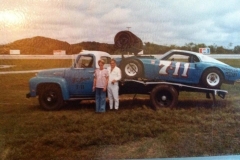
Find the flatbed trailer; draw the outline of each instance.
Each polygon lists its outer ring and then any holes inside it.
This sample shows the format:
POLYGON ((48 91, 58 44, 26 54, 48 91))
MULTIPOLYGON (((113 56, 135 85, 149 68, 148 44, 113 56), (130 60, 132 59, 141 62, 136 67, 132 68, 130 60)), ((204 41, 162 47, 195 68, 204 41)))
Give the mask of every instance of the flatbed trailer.
POLYGON ((137 80, 126 79, 121 81, 120 82, 120 88, 119 93, 122 94, 135 94, 134 97, 138 94, 148 94, 150 95, 150 99, 152 106, 153 109, 155 109, 163 107, 167 107, 172 108, 177 106, 178 98, 179 94, 183 91, 190 92, 197 92, 206 93, 206 98, 210 99, 212 97, 209 95, 212 95, 213 105, 214 106, 216 102, 216 95, 217 95, 223 99, 224 99, 228 91, 219 89, 212 89, 195 86, 187 85, 178 83, 166 82, 151 81, 137 80))

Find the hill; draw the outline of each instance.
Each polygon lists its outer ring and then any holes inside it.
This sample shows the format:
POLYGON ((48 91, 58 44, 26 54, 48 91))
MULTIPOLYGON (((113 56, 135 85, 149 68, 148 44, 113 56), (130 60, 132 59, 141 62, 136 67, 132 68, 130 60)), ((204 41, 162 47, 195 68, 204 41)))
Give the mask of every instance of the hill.
POLYGON ((9 54, 9 50, 20 50, 21 52, 21 54, 25 54, 27 55, 31 54, 35 55, 42 54, 53 54, 53 50, 66 50, 66 53, 70 48, 70 44, 66 42, 64 42, 57 40, 49 38, 41 37, 42 36, 38 36, 36 37, 23 39, 15 41, 12 43, 0 47, 0 53, 3 54, 9 54))
POLYGON ((0 45, 0 54, 9 54, 10 49, 11 50, 20 50, 22 55, 51 55, 53 54, 53 50, 65 50, 67 55, 68 54, 76 54, 80 52, 84 49, 85 50, 96 50, 105 51, 110 53, 114 52, 114 49, 113 44, 100 43, 94 42, 85 42, 74 44, 69 44, 68 42, 64 42, 59 40, 48 38, 39 36, 35 36, 37 37, 23 39, 15 41, 11 43, 4 45, 0 45))

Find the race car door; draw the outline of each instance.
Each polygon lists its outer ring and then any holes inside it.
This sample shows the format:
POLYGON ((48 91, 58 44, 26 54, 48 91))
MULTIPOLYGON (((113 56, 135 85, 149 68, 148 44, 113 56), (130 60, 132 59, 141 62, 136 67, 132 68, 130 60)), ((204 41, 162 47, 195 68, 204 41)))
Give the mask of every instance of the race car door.
POLYGON ((199 61, 197 57, 193 55, 178 54, 174 54, 169 57, 167 58, 169 59, 160 60, 159 65, 160 70, 159 68, 160 79, 173 82, 182 83, 187 83, 191 84, 198 83, 199 78, 197 65, 195 64, 199 62, 199 61))

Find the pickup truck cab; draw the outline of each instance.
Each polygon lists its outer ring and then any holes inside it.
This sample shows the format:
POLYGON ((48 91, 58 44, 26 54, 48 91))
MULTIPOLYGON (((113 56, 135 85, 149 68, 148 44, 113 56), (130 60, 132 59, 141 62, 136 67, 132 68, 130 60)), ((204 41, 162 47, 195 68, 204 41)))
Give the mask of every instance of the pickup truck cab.
POLYGON ((30 92, 26 96, 27 98, 39 96, 38 97, 40 105, 43 109, 50 110, 56 110, 62 107, 65 101, 87 99, 94 99, 95 94, 92 90, 94 74, 95 69, 99 67, 97 62, 101 59, 105 61, 104 69, 111 65, 110 64, 111 57, 108 53, 99 51, 84 51, 77 55, 76 56, 73 66, 69 68, 64 68, 50 69, 39 72, 37 75, 29 80, 29 84, 30 92))

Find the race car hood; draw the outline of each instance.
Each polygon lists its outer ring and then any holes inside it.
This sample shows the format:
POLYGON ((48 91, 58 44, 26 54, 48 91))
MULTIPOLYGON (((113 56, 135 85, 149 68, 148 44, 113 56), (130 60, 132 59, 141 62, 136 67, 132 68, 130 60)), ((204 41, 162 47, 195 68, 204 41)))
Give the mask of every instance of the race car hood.
POLYGON ((60 68, 56 69, 50 69, 41 71, 36 75, 39 77, 63 77, 65 73, 66 68, 60 68))

